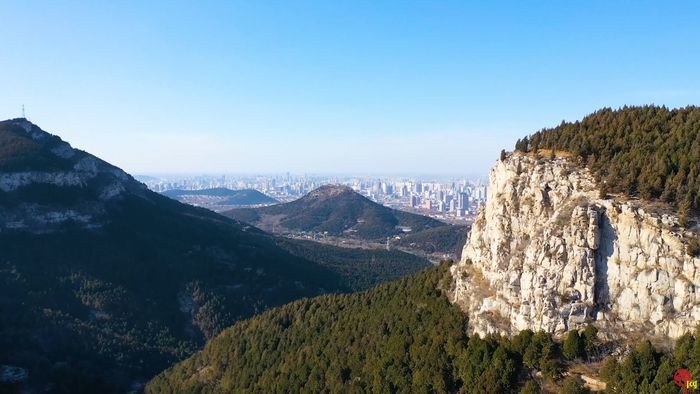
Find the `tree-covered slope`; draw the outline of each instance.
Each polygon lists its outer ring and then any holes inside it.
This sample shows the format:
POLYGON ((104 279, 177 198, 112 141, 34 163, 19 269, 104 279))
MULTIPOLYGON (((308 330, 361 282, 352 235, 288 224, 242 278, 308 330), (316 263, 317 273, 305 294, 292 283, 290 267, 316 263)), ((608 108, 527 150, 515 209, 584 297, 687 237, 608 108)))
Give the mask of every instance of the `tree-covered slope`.
POLYGON ((336 185, 326 185, 315 190, 300 199, 287 203, 260 208, 236 209, 224 212, 224 215, 258 226, 266 230, 280 232, 284 230, 307 231, 322 233, 326 232, 330 235, 339 236, 343 235, 373 240, 382 239, 402 232, 400 227, 410 227, 413 232, 447 225, 438 220, 389 208, 376 203, 357 193, 348 187, 336 185))
POLYGON ((692 106, 676 109, 654 106, 624 107, 618 110, 602 109, 575 122, 564 122, 556 127, 542 130, 517 142, 516 150, 534 152, 540 149, 553 149, 571 152, 590 168, 606 192, 622 193, 648 200, 659 200, 670 203, 679 209, 679 215, 687 217, 690 211, 700 208, 700 108, 692 106))
POLYGON ((121 392, 192 353, 205 340, 240 319, 302 297, 347 289, 338 273, 284 251, 269 234, 204 209, 185 205, 150 191, 121 170, 78 150, 23 119, 0 122, 0 140, 9 143, 0 147, 0 364, 23 368, 30 375, 23 389, 36 389, 50 385, 55 392, 121 392))
POLYGON ((207 344, 204 350, 160 374, 147 386, 146 393, 205 392, 450 392, 456 391, 500 393, 507 392, 516 386, 523 353, 529 348, 534 352, 529 362, 544 365, 548 373, 556 371, 556 346, 549 335, 526 333, 512 340, 468 338, 466 334, 467 317, 447 300, 442 290, 450 281, 447 263, 404 279, 384 284, 362 293, 325 296, 297 301, 235 325, 207 344))
POLYGON ((394 242, 399 246, 423 251, 427 253, 441 253, 451 255, 454 259, 459 260, 463 248, 466 242, 469 231, 469 226, 453 225, 448 226, 443 226, 424 230, 419 232, 402 234, 399 240, 394 242))
POLYGON ((442 291, 450 282, 447 263, 397 281, 384 284, 364 292, 347 295, 329 295, 297 301, 236 324, 208 343, 203 350, 160 374, 147 385, 146 394, 187 392, 208 393, 243 392, 285 393, 290 392, 412 392, 509 393, 540 393, 542 389, 568 394, 589 392, 578 375, 581 369, 607 383, 610 393, 677 393, 679 389, 673 383, 673 373, 680 368, 690 369, 694 377, 700 375, 700 334, 682 336, 671 353, 662 353, 646 342, 635 344, 627 355, 619 359, 610 355, 603 364, 600 360, 612 347, 598 338, 596 329, 590 326, 580 332, 571 330, 563 343, 554 342, 549 334, 526 330, 511 338, 466 336, 467 317, 447 300, 442 291))
POLYGON ((417 272, 429 266, 430 262, 424 258, 395 249, 390 250, 380 249, 346 248, 323 244, 317 242, 284 238, 277 238, 277 245, 288 252, 294 255, 316 263, 340 275, 345 285, 354 291, 364 290, 368 288, 387 281, 397 279, 417 272))
POLYGON ((203 197, 213 199, 212 203, 216 205, 225 206, 247 206, 269 204, 276 204, 278 201, 256 190, 250 189, 235 190, 224 188, 214 188, 210 189, 187 190, 177 189, 173 189, 160 193, 171 198, 176 199, 182 202, 189 202, 188 197, 203 197))

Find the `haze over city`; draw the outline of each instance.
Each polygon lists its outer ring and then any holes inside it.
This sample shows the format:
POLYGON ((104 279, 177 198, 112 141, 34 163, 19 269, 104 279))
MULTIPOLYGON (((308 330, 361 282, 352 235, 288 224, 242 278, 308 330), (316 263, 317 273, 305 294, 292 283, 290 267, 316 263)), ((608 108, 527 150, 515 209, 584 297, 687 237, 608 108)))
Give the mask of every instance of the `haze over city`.
POLYGON ((595 108, 642 104, 681 106, 700 100, 700 81, 685 76, 695 74, 700 55, 695 47, 700 38, 696 25, 700 8, 696 2, 645 4, 590 2, 578 4, 492 4, 385 2, 328 3, 319 1, 289 2, 224 2, 207 4, 154 2, 147 6, 76 2, 65 3, 5 1, 0 6, 3 15, 13 15, 0 25, 2 48, 0 83, 9 94, 0 95, 0 111, 5 119, 20 116, 23 103, 30 118, 76 145, 134 173, 388 173, 485 174, 502 148, 512 149, 514 139, 543 127, 581 118, 595 108))

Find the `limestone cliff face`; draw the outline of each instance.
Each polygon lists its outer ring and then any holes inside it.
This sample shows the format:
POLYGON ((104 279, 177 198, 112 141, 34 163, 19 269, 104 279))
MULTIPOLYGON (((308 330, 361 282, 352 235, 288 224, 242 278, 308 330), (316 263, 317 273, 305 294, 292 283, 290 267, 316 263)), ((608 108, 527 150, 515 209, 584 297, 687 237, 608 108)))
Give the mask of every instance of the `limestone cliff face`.
POLYGON ((648 212, 637 203, 620 199, 601 199, 591 174, 566 159, 537 159, 514 153, 495 165, 490 174, 490 198, 477 217, 459 263, 451 268, 455 283, 453 300, 469 314, 471 331, 483 334, 490 332, 510 334, 527 328, 560 334, 593 323, 611 336, 630 332, 650 336, 675 338, 692 329, 700 322, 700 259, 684 253, 688 237, 677 224, 677 218, 671 215, 648 212))
POLYGON ((127 191, 134 195, 144 195, 146 188, 123 171, 87 153, 74 148, 56 136, 49 134, 25 119, 15 119, 0 122, 0 141, 5 144, 0 151, 0 231, 26 231, 36 233, 55 232, 67 225, 91 229, 100 228, 106 221, 105 206, 123 196, 127 191))

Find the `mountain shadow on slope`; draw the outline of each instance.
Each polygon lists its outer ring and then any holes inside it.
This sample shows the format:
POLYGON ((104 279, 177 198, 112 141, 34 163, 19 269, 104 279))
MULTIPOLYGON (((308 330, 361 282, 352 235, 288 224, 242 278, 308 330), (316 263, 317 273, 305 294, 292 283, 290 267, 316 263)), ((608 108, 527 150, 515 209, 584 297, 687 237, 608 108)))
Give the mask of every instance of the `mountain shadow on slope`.
POLYGON ((77 149, 21 118, 0 122, 0 316, 0 365, 19 367, 29 373, 21 389, 60 392, 125 392, 174 362, 189 355, 226 326, 272 307, 303 297, 348 289, 339 274, 279 248, 274 238, 260 230, 200 208, 185 205, 151 191, 118 168, 77 149))

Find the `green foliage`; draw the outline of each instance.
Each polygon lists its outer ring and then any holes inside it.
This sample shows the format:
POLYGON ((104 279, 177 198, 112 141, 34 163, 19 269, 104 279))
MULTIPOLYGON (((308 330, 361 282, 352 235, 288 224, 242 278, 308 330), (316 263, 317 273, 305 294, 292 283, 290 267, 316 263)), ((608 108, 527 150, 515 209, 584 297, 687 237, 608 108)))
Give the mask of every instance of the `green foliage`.
POLYGON ((520 391, 520 394, 538 394, 542 393, 542 391, 539 385, 533 380, 527 380, 520 391))
MULTIPOLYGON (((284 392, 290 389, 315 392, 436 392, 505 393, 515 391, 521 369, 522 351, 537 337, 538 348, 547 347, 549 335, 524 332, 513 338, 465 336, 467 317, 446 299, 439 287, 449 273, 447 263, 438 267, 429 269, 404 279, 380 285, 362 293, 324 296, 298 301, 236 324, 208 343, 203 351, 165 371, 149 383, 146 393, 180 392, 284 392)), ((553 354, 546 349, 542 354, 553 354)))
POLYGON ((515 148, 516 150, 524 153, 528 152, 529 146, 529 141, 528 137, 523 138, 525 139, 519 139, 516 141, 515 148))
POLYGON ((640 107, 624 107, 618 110, 602 109, 576 122, 562 124, 554 128, 542 130, 521 141, 516 144, 516 149, 524 152, 532 151, 534 146, 541 148, 563 150, 571 152, 590 168, 596 178, 612 192, 636 196, 649 200, 661 200, 672 204, 688 217, 692 211, 700 208, 700 108, 692 106, 670 110, 666 107, 644 106, 640 107))
POLYGON ((419 271, 431 265, 426 259, 397 250, 350 248, 337 247, 310 241, 306 241, 284 238, 280 238, 276 241, 278 246, 295 256, 314 262, 340 275, 343 279, 344 284, 352 291, 364 290, 368 288, 387 281, 401 278, 419 271))
POLYGON ((570 330, 563 344, 563 354, 566 359, 571 360, 582 357, 584 354, 584 340, 579 334, 578 330, 570 330))
POLYGON ((427 253, 435 253, 435 252, 452 255, 455 259, 459 259, 467 238, 470 226, 448 225, 400 235, 401 239, 397 243, 398 246, 421 250, 427 253))
MULTIPOLYGON (((145 190, 143 196, 128 195, 100 207, 104 210, 99 230, 91 231, 68 226, 60 231, 38 234, 19 231, 3 231, 0 235, 0 350, 0 364, 16 365, 29 370, 30 387, 41 387, 50 382, 65 388, 76 382, 89 382, 94 387, 107 386, 123 392, 137 379, 147 378, 191 354, 208 338, 241 319, 299 298, 348 289, 339 274, 309 261, 292 255, 278 247, 270 236, 254 229, 243 230, 242 226, 211 212, 187 206, 145 190)), ((75 198, 92 202, 91 189, 76 191, 75 198)), ((57 198, 54 207, 73 203, 74 199, 64 202, 57 198)), ((13 193, 0 193, 8 201, 18 197, 13 193)), ((75 386, 71 391, 78 392, 82 386, 75 386)), ((23 193, 38 191, 30 188, 23 193)))
POLYGON ((583 331, 582 335, 583 344, 586 357, 590 360, 596 355, 598 342, 597 339, 598 329, 592 325, 588 325, 583 331))
POLYGON ((553 340, 551 334, 540 332, 533 334, 530 330, 522 331, 520 336, 530 337, 530 340, 514 340, 521 342, 520 348, 523 349, 522 356, 523 364, 530 368, 539 369, 546 378, 553 380, 557 379, 561 372, 561 366, 559 361, 557 345, 553 340))
POLYGON ((565 378, 562 385, 561 394, 586 394, 590 392, 577 377, 570 376, 565 378))
POLYGON ((699 331, 694 335, 686 334, 678 340, 671 355, 665 355, 656 351, 652 345, 647 341, 637 344, 628 355, 619 361, 613 357, 607 358, 600 370, 600 376, 607 385, 607 391, 613 393, 639 393, 643 394, 662 393, 678 393, 678 388, 673 383, 672 378, 675 371, 681 368, 688 369, 694 377, 700 375, 700 335, 699 331))
POLYGON ((276 306, 305 297, 365 287, 424 267, 426 261, 406 254, 324 251, 314 263, 278 247, 275 237, 203 209, 187 206, 150 191, 114 167, 85 152, 70 149, 66 143, 23 120, 0 121, 0 172, 19 171, 76 171, 87 179, 80 185, 64 186, 37 182, 9 191, 0 191, 0 211, 5 219, 28 223, 29 227, 17 230, 4 225, 0 234, 0 365, 14 365, 29 371, 28 391, 42 392, 53 386, 56 392, 128 392, 133 383, 152 377, 167 366, 188 356, 227 326, 276 306), (66 221, 47 224, 38 219, 48 213, 73 211, 89 218, 87 223, 66 221), (121 185, 122 192, 110 199, 100 198, 106 187, 112 189, 121 185), (368 258, 353 266, 355 258, 368 258))

